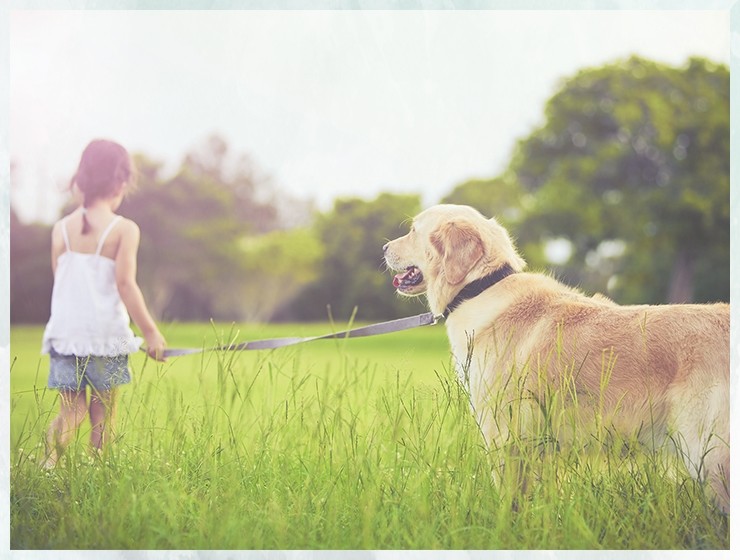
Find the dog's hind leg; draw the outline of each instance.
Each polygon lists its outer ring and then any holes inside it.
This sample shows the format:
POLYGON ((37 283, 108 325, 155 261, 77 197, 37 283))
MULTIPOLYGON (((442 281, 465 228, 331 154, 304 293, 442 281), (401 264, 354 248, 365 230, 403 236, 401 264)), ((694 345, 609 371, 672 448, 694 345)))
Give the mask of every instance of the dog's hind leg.
POLYGON ((675 432, 672 438, 677 452, 682 458, 691 476, 708 485, 709 492, 718 507, 725 513, 729 513, 730 505, 730 457, 729 434, 729 388, 723 382, 706 388, 701 392, 697 392, 695 397, 684 403, 672 420, 672 427, 675 432))
POLYGON ((729 447, 723 442, 721 447, 707 459, 711 461, 708 470, 708 481, 716 503, 722 512, 728 514, 730 513, 730 452, 729 447))

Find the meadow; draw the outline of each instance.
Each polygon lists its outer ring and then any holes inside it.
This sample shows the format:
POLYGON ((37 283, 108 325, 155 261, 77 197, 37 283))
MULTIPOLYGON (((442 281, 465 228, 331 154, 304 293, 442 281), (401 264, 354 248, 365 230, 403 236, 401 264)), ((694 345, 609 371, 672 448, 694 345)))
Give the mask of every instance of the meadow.
MULTIPOLYGON (((89 424, 84 424, 56 469, 47 472, 37 466, 43 452, 43 435, 58 406, 56 393, 45 389, 49 357, 39 355, 41 327, 11 328, 11 520, 11 549, 728 549, 730 520, 717 512, 682 468, 662 455, 622 445, 601 446, 595 455, 582 448, 560 448, 555 441, 535 448, 529 461, 538 468, 525 496, 519 496, 519 486, 492 478, 490 466, 499 462, 498 452, 485 449, 466 396, 454 373, 442 324, 396 334, 364 339, 320 341, 271 351, 202 353, 157 363, 140 354, 132 357, 133 382, 121 390, 115 439, 100 457, 88 452, 89 424)), ((311 336, 331 331, 330 325, 245 325, 171 324, 162 328, 171 346, 197 346, 278 336, 311 336)))

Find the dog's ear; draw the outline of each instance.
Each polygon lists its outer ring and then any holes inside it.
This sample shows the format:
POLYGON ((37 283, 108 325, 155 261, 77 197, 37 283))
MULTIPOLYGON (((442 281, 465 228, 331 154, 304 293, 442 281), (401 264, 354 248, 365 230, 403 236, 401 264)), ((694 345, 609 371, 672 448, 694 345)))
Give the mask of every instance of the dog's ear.
POLYGON ((430 235, 430 240, 433 246, 442 257, 442 268, 448 282, 453 285, 459 284, 473 268, 483 256, 484 252, 482 239, 476 229, 471 225, 464 222, 449 222, 442 225, 430 235))

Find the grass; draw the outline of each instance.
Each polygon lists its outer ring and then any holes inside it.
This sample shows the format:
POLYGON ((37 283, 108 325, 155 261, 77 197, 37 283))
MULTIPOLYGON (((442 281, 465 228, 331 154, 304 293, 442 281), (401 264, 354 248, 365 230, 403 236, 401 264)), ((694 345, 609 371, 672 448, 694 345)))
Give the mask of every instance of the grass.
MULTIPOLYGON (((436 326, 376 338, 317 342, 268 352, 206 353, 157 364, 138 355, 131 358, 134 382, 121 390, 116 439, 101 457, 92 458, 86 450, 90 427, 86 423, 56 469, 49 473, 38 468, 44 431, 57 410, 56 393, 45 389, 49 358, 39 356, 41 328, 13 327, 11 334, 11 549, 725 549, 729 548, 729 521, 708 503, 699 486, 659 455, 613 446, 598 454, 549 445, 545 455, 534 454, 527 459, 538 466, 527 496, 521 497, 516 485, 494 480, 490 468, 502 458, 486 449, 451 365, 443 326, 436 326)), ((242 326, 238 334, 230 326, 170 325, 164 333, 173 346, 209 345, 223 341, 295 335, 306 336, 327 332, 327 325, 242 326)))

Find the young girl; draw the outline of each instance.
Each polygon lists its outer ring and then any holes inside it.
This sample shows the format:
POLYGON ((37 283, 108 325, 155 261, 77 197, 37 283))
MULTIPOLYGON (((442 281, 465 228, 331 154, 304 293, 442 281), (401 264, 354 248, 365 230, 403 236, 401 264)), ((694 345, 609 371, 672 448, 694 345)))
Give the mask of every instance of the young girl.
POLYGON ((126 150, 118 144, 107 140, 94 140, 85 149, 69 188, 77 187, 82 195, 82 205, 54 225, 52 232, 52 250, 51 261, 54 278, 50 319, 43 335, 42 352, 50 354, 50 370, 48 386, 60 392, 61 410, 49 427, 46 438, 47 449, 44 466, 52 468, 88 413, 92 427, 91 444, 93 450, 100 450, 111 433, 111 424, 116 402, 116 387, 131 382, 127 355, 138 350, 142 342, 130 328, 130 317, 144 335, 148 355, 161 361, 166 344, 148 310, 136 279, 137 254, 141 232, 135 223, 114 213, 121 203, 132 178, 132 162, 126 150), (89 405, 85 394, 88 385, 91 389, 89 405))

